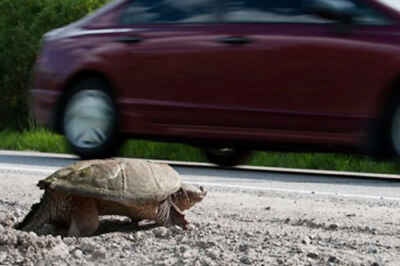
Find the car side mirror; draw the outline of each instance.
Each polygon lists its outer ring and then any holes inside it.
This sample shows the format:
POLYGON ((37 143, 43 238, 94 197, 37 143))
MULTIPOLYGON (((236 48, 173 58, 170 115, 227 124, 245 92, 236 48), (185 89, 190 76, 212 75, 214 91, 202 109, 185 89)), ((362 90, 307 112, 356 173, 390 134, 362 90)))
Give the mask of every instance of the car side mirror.
POLYGON ((324 19, 332 20, 340 22, 346 24, 352 23, 353 19, 357 14, 357 8, 352 2, 345 0, 309 0, 306 5, 306 9, 309 13, 314 14, 324 19))

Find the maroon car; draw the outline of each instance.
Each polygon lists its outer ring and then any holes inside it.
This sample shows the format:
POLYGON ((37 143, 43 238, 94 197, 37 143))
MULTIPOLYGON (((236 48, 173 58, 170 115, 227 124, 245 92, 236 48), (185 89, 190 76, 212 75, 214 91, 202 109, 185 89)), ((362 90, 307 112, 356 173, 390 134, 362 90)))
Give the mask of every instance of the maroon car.
POLYGON ((34 71, 32 108, 38 120, 65 135, 73 150, 83 158, 111 156, 118 148, 123 137, 146 138, 184 142, 203 147, 211 161, 225 165, 237 163, 250 150, 367 152, 376 155, 400 155, 400 1, 394 0, 116 0, 81 20, 46 34, 34 71))

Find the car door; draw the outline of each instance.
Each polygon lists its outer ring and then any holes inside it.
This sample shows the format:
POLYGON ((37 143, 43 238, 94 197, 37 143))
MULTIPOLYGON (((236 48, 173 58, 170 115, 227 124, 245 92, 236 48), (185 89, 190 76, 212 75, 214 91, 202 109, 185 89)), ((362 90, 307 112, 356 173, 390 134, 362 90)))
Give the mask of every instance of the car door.
POLYGON ((136 0, 128 3, 123 9, 121 16, 121 26, 130 30, 120 35, 116 40, 119 53, 114 55, 113 61, 119 73, 116 78, 117 85, 121 91, 121 97, 119 98, 125 130, 140 133, 163 135, 169 134, 176 136, 188 134, 189 131, 201 136, 201 127, 215 126, 224 123, 224 116, 223 107, 229 101, 230 95, 222 95, 220 89, 224 84, 223 65, 227 63, 220 55, 224 51, 226 43, 220 41, 224 36, 222 32, 223 25, 218 24, 218 11, 216 2, 212 0, 185 1, 165 0, 136 0))
POLYGON ((359 134, 360 129, 372 115, 372 108, 381 84, 391 73, 393 60, 385 49, 389 44, 383 42, 385 33, 390 27, 390 20, 378 11, 358 1, 348 0, 331 0, 342 5, 347 5, 358 12, 351 24, 346 24, 311 13, 306 0, 285 0, 281 1, 269 0, 226 0, 224 4, 223 22, 225 23, 225 35, 235 38, 243 43, 230 58, 233 65, 225 85, 233 89, 230 96, 236 99, 236 108, 248 113, 249 121, 248 127, 256 129, 266 129, 264 133, 282 139, 294 141, 312 137, 315 141, 319 142, 334 138, 341 134, 359 134), (325 136, 318 140, 318 134, 325 136))

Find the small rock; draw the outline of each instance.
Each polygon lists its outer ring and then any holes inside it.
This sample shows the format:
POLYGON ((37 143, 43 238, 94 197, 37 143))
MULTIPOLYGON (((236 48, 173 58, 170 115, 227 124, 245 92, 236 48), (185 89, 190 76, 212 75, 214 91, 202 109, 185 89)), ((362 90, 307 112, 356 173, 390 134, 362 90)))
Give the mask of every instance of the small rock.
POLYGON ((376 254, 378 251, 376 247, 368 247, 367 252, 370 254, 376 254))
POLYGON ((240 262, 244 263, 242 264, 246 264, 250 265, 252 263, 250 258, 247 256, 244 256, 240 257, 240 262))
POLYGON ((75 258, 79 259, 83 257, 83 252, 79 249, 75 249, 72 254, 75 258))
POLYGON ((251 232, 247 232, 247 231, 243 234, 247 237, 253 237, 253 234, 251 232))
POLYGON ((310 243, 310 239, 308 237, 304 237, 301 242, 302 244, 309 245, 310 243))
POLYGON ((7 257, 7 253, 5 252, 1 252, 0 255, 0 263, 4 261, 7 257))
POLYGON ((178 248, 178 250, 182 253, 186 252, 186 251, 190 250, 190 246, 186 245, 180 245, 178 248))
POLYGON ((93 253, 97 248, 97 246, 92 240, 86 239, 82 239, 80 244, 79 247, 82 251, 89 253, 93 253))
POLYGON ((17 219, 9 214, 4 213, 0 213, 0 224, 5 227, 10 227, 15 223, 17 219))
POLYGON ((144 237, 144 232, 139 231, 135 233, 135 235, 136 239, 140 239, 144 237))
POLYGON ((154 236, 158 238, 164 238, 168 237, 169 233, 167 228, 163 227, 157 227, 159 228, 155 228, 153 231, 154 236))
POLYGON ((220 254, 220 252, 216 249, 210 249, 208 250, 207 251, 207 255, 211 258, 215 260, 219 258, 220 254))
POLYGON ((61 258, 65 258, 69 253, 68 248, 67 244, 66 246, 63 242, 61 243, 60 243, 48 251, 48 256, 50 257, 61 258))
POLYGON ((240 244, 239 247, 239 251, 244 252, 246 252, 249 248, 248 244, 240 244))
POLYGON ((317 253, 313 252, 309 252, 307 253, 307 257, 308 257, 312 259, 317 259, 319 257, 317 253))
POLYGON ((268 207, 264 207, 266 208, 264 209, 268 211, 272 209, 271 208, 270 206, 266 206, 268 207))
POLYGON ((72 237, 65 237, 63 240, 65 244, 70 246, 70 245, 74 244, 76 239, 72 237))
POLYGON ((331 255, 330 257, 329 255, 328 262, 331 263, 338 263, 341 261, 336 257, 331 255))
POLYGON ((339 225, 338 227, 338 224, 330 224, 328 227, 329 230, 334 230, 338 229, 339 225))
POLYGON ((92 258, 98 259, 103 260, 101 259, 106 259, 107 255, 107 250, 103 247, 99 247, 101 248, 96 249, 92 256, 92 258))
POLYGON ((197 243, 196 243, 198 247, 206 249, 207 248, 208 248, 212 247, 216 245, 216 243, 212 241, 197 241, 197 243))
POLYGON ((182 257, 186 259, 189 258, 193 257, 192 252, 190 250, 186 250, 186 251, 182 253, 182 257))
POLYGON ((0 234, 0 245, 8 245, 13 246, 17 245, 18 241, 17 235, 15 234, 11 234, 10 231, 6 231, 2 234, 0 234))
MULTIPOLYGON (((197 229, 197 227, 193 224, 189 224, 186 226, 186 230, 190 231, 193 230, 197 229)), ((183 231, 181 230, 180 230, 179 233, 183 231)))
POLYGON ((197 265, 206 266, 215 266, 220 265, 210 259, 206 257, 205 258, 201 258, 199 262, 201 263, 197 265))

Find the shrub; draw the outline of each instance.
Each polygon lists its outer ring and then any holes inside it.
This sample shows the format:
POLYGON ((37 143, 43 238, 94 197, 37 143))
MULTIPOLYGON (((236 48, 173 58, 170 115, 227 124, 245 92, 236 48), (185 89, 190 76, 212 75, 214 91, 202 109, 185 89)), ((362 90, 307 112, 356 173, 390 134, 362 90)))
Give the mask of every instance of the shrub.
POLYGON ((31 69, 34 63, 36 55, 40 45, 40 39, 44 33, 54 28, 60 27, 80 18, 109 1, 110 0, 1 0, 0 3, 0 107, 0 129, 7 127, 20 128, 26 128, 29 124, 29 120, 27 104, 27 95, 31 69))

